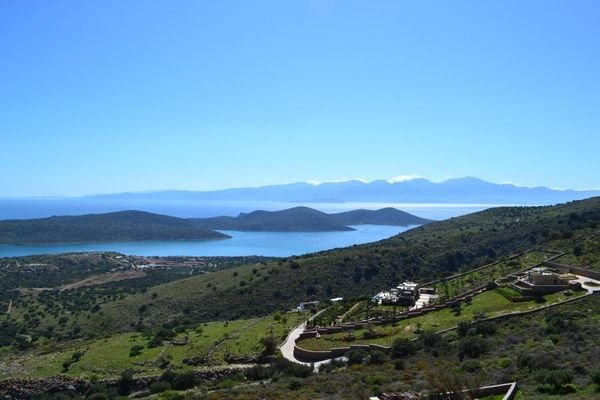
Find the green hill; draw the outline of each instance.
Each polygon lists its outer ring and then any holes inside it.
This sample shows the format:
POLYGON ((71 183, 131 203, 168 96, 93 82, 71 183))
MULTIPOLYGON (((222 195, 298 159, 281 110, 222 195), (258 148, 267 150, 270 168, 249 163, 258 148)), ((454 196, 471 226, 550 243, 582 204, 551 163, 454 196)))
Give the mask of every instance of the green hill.
POLYGON ((47 218, 23 220, 10 220, 0 221, 0 243, 7 244, 64 243, 109 242, 143 240, 200 240, 223 239, 230 238, 227 235, 197 226, 190 220, 138 211, 122 211, 110 213, 75 216, 58 216, 47 218))
POLYGON ((333 214, 329 214, 333 219, 340 223, 348 225, 358 225, 365 224, 399 226, 422 225, 433 221, 393 208, 389 207, 378 210, 366 210, 362 209, 333 214))
POLYGON ((197 219, 192 219, 195 223, 207 229, 214 229, 248 231, 310 232, 331 231, 345 231, 354 230, 347 225, 358 225, 365 224, 401 226, 416 225, 421 225, 432 221, 392 208, 386 208, 379 210, 356 210, 333 214, 329 214, 306 207, 296 207, 279 211, 256 211, 249 213, 243 213, 236 217, 220 217, 197 219))
POLYGON ((140 325, 157 326, 171 320, 206 321, 260 315, 295 306, 301 301, 337 297, 369 296, 384 288, 388 288, 405 279, 426 281, 450 275, 526 250, 542 246, 550 246, 571 253, 576 246, 579 260, 597 259, 599 252, 600 197, 551 207, 502 207, 415 228, 392 238, 375 243, 328 251, 262 264, 244 266, 234 270, 222 271, 168 283, 116 301, 109 301, 101 305, 102 315, 89 321, 81 317, 81 324, 87 326, 90 332, 104 332, 128 330, 140 325))
POLYGON ((249 213, 243 213, 236 217, 221 217, 192 220, 198 225, 208 229, 217 229, 247 231, 268 231, 291 232, 309 232, 332 231, 349 231, 353 229, 336 220, 327 214, 307 207, 295 207, 289 209, 273 212, 260 210, 249 213))

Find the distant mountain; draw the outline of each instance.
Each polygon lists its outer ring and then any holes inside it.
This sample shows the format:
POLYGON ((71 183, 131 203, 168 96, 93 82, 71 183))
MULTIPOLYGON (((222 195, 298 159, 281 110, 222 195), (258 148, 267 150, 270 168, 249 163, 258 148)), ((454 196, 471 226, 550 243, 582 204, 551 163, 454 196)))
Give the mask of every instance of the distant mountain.
POLYGON ((230 236, 197 226, 190 220, 138 211, 124 211, 102 214, 91 214, 79 216, 59 216, 39 219, 19 220, 8 220, 0 221, 0 243, 8 244, 65 243, 114 242, 121 241, 150 240, 201 240, 226 239, 230 236))
POLYGON ((249 213, 242 213, 237 217, 220 217, 197 219, 192 219, 197 225, 206 229, 213 229, 247 231, 309 232, 332 231, 345 231, 354 230, 347 225, 358 225, 365 224, 402 226, 415 225, 421 225, 432 221, 392 208, 387 208, 375 211, 365 210, 358 210, 334 214, 328 214, 306 207, 295 207, 280 211, 256 211, 249 213))
POLYGON ((519 187, 512 184, 495 184, 471 177, 467 177, 434 183, 425 179, 415 179, 407 181, 391 183, 382 179, 368 183, 354 180, 345 182, 327 183, 316 185, 305 183, 297 183, 267 186, 255 188, 243 188, 212 191, 168 191, 113 194, 87 197, 95 199, 148 200, 224 201, 267 201, 315 203, 323 201, 330 202, 378 202, 423 203, 518 204, 552 204, 587 198, 600 195, 598 190, 577 191, 573 190, 555 190, 544 187, 519 187))
POLYGON ((215 229, 249 231, 264 231, 297 232, 340 231, 349 231, 353 229, 338 221, 328 214, 306 207, 295 207, 286 210, 269 212, 260 210, 249 213, 242 213, 237 217, 221 217, 201 219, 192 219, 196 224, 207 229, 215 229))
POLYGON ((422 225, 431 221, 394 208, 389 207, 378 210, 366 210, 362 209, 328 215, 340 223, 348 225, 360 225, 364 224, 402 226, 415 225, 422 225))

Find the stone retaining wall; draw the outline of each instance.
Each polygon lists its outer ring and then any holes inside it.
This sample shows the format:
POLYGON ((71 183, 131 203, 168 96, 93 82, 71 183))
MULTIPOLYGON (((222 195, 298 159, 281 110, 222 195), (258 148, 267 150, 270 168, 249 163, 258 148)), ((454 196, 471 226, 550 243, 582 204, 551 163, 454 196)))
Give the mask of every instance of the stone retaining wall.
POLYGON ((389 347, 373 344, 367 345, 351 345, 347 347, 340 347, 325 351, 315 351, 304 349, 295 345, 294 348, 294 357, 303 362, 317 362, 340 357, 344 356, 348 351, 355 350, 379 350, 386 351, 390 349, 389 347))
MULTIPOLYGON (((372 344, 366 345, 351 345, 347 347, 336 348, 325 351, 315 351, 304 349, 298 346, 298 342, 304 339, 316 337, 317 331, 306 331, 299 336, 294 346, 294 356, 301 361, 312 362, 322 361, 343 356, 348 351, 355 349, 363 349, 368 350, 372 349, 389 350, 390 347, 372 344)), ((536 309, 510 313, 482 319, 474 322, 475 323, 490 321, 496 321, 516 316, 529 314, 546 310, 550 308, 581 300, 589 296, 600 296, 600 291, 593 294, 586 294, 582 296, 569 299, 541 307, 536 309)), ((456 326, 435 332, 438 334, 449 332, 457 329, 456 326)))

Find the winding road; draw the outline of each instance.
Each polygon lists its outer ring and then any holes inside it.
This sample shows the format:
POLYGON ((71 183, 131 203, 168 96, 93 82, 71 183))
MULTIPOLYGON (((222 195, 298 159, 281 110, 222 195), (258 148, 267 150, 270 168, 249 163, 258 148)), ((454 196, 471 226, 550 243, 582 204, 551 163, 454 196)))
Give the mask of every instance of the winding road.
POLYGON ((296 341, 299 337, 301 333, 305 330, 307 321, 309 321, 313 319, 326 310, 327 309, 323 309, 309 318, 309 319, 298 326, 291 331, 284 342, 279 348, 283 357, 295 363, 309 366, 312 365, 314 369, 317 373, 321 365, 329 363, 332 359, 311 363, 305 362, 298 359, 294 356, 294 346, 296 341))

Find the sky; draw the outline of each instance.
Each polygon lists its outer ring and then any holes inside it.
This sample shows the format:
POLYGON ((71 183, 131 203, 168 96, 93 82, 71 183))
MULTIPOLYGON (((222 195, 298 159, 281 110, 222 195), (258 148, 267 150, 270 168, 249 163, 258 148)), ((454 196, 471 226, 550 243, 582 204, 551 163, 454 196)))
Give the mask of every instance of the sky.
POLYGON ((489 1, 352 1, 348 0, 264 1, 195 0, 143 1, 16 1, 0 0, 0 196, 71 195, 169 189, 205 190, 302 181, 332 181, 356 178, 368 180, 416 176, 435 180, 473 175, 489 181, 577 189, 600 188, 600 1, 507 0, 489 1))

